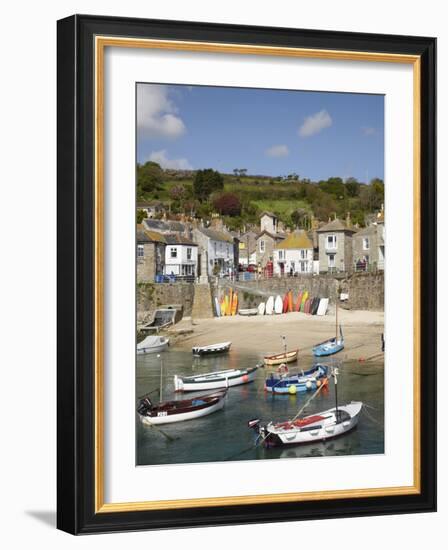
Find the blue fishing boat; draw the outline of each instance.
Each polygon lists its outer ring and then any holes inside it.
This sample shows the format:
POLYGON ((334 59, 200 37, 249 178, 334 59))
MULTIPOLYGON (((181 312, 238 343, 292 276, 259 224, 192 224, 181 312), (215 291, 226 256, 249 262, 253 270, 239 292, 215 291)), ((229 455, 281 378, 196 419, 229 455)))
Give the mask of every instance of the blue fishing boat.
POLYGON ((342 327, 339 327, 340 333, 339 337, 334 337, 314 346, 312 351, 315 357, 321 357, 333 355, 344 349, 344 339, 342 331, 342 327))
POLYGON ((325 365, 314 365, 311 369, 292 375, 280 374, 276 377, 273 373, 265 380, 265 390, 273 393, 282 394, 292 394, 314 390, 320 387, 326 378, 328 369, 325 365))

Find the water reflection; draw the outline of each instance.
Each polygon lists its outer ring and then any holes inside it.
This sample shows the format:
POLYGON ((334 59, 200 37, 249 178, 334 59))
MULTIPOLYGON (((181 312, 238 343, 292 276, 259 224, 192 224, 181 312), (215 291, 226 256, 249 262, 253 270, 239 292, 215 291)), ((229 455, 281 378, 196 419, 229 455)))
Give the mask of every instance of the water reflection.
MULTIPOLYGON (((384 452, 384 370, 382 364, 363 364, 337 361, 340 373, 338 387, 339 403, 358 399, 369 405, 368 414, 363 413, 356 430, 338 439, 324 443, 303 446, 266 449, 254 446, 254 433, 247 428, 247 420, 255 418, 278 421, 292 418, 312 394, 281 395, 264 392, 264 380, 269 371, 259 369, 257 377, 253 383, 229 389, 224 409, 209 416, 190 421, 164 425, 163 429, 174 441, 169 440, 156 429, 143 426, 137 419, 137 461, 138 465, 210 462, 219 461, 332 456, 358 454, 376 454, 384 452)), ((173 374, 189 375, 233 368, 242 368, 260 363, 260 357, 255 354, 242 354, 234 350, 223 356, 195 358, 189 352, 172 349, 160 355, 163 362, 163 399, 183 399, 193 393, 183 394, 174 393, 173 374)), ((149 393, 154 401, 158 400, 160 376, 160 360, 154 354, 137 357, 136 387, 137 397, 149 393)), ((312 414, 334 406, 334 390, 332 384, 329 393, 320 392, 306 409, 305 414, 312 414)), ((312 361, 302 362, 299 369, 309 368, 312 361)))

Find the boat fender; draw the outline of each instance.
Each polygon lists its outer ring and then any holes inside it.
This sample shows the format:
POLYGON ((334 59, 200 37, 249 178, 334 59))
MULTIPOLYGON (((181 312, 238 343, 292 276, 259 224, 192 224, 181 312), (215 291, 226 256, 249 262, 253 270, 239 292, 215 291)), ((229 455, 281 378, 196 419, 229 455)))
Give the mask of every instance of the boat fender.
POLYGON ((312 385, 311 381, 308 380, 306 383, 306 385, 307 389, 311 389, 312 385))
POLYGON ((319 388, 321 386, 321 382, 322 381, 318 380, 316 382, 317 387, 319 388))
POLYGON ((290 385, 288 389, 289 394, 291 395, 295 395, 297 393, 297 389, 295 385, 290 385))

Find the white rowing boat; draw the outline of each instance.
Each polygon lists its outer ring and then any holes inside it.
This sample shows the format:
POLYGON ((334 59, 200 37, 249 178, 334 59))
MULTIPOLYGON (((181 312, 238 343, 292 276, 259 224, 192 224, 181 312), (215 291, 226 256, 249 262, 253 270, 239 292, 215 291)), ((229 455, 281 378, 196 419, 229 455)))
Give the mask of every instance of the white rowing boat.
POLYGON ((241 309, 238 311, 239 315, 246 316, 253 316, 258 314, 258 308, 249 308, 245 309, 241 309))
POLYGON ((144 398, 139 402, 137 411, 143 424, 150 426, 190 420, 205 416, 217 411, 224 407, 227 390, 223 390, 207 395, 198 396, 191 399, 183 400, 164 401, 154 406, 148 396, 144 398))
POLYGON ((270 422, 264 426, 259 424, 258 420, 249 421, 249 426, 257 430, 264 446, 269 447, 298 444, 306 444, 324 441, 337 437, 349 432, 357 426, 361 410, 363 406, 362 402, 353 401, 347 404, 302 418, 291 421, 281 422, 270 422))
POLYGON ((156 353, 166 350, 169 344, 169 338, 162 336, 147 336, 144 340, 137 344, 137 354, 141 354, 156 353))
POLYGON ((176 375, 174 377, 174 383, 175 391, 197 391, 218 389, 231 387, 252 382, 255 378, 258 366, 245 369, 231 369, 192 376, 183 377, 176 375))
POLYGON ((231 342, 221 342, 223 343, 218 343, 206 346, 196 346, 192 348, 192 353, 195 355, 204 355, 222 353, 228 352, 231 346, 231 342))

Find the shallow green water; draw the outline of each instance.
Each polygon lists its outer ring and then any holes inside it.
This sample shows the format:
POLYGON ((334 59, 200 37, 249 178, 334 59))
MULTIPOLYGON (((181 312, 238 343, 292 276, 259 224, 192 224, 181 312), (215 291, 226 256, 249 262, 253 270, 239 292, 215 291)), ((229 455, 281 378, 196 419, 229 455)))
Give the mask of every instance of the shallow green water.
MULTIPOLYGON (((376 454, 384 453, 384 370, 382 364, 362 364, 334 359, 326 364, 338 364, 340 371, 338 386, 338 400, 340 404, 354 400, 361 401, 368 405, 362 414, 356 430, 335 440, 311 445, 266 449, 254 446, 254 432, 247 427, 247 421, 253 418, 278 421, 292 418, 312 394, 308 393, 294 395, 273 395, 264 391, 264 379, 267 374, 266 369, 259 369, 257 379, 252 383, 229 389, 224 409, 202 418, 184 422, 163 425, 160 429, 176 440, 170 441, 156 429, 142 425, 137 416, 136 425, 137 465, 212 462, 231 460, 244 460, 343 455, 376 454)), ((260 361, 258 356, 239 353, 233 349, 228 355, 204 358, 193 358, 190 352, 172 349, 160 355, 163 361, 163 399, 183 399, 209 392, 174 394, 173 374, 191 375, 217 370, 251 366, 260 361)), ((151 395, 153 402, 157 402, 160 377, 160 359, 152 354, 138 357, 136 379, 137 397, 153 391, 151 395)), ((329 393, 319 393, 304 412, 310 414, 334 407, 334 386, 331 382, 329 393)), ((306 369, 312 363, 303 361, 290 367, 290 373, 299 367, 306 369)))

